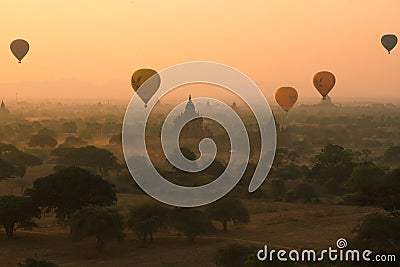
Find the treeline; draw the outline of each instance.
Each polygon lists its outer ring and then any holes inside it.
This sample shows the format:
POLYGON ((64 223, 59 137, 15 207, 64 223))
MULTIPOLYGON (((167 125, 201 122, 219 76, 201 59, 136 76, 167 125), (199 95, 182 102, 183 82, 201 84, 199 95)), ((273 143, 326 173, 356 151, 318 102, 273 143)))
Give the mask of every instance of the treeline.
POLYGON ((53 120, 35 121, 31 122, 26 120, 19 119, 14 122, 3 123, 0 126, 0 138, 10 143, 18 145, 27 144, 31 147, 45 148, 48 147, 53 148, 57 145, 61 145, 65 146, 72 145, 86 145, 95 138, 108 138, 116 142, 115 138, 121 133, 122 125, 119 118, 111 118, 101 123, 97 122, 97 119, 84 120, 80 119, 68 120, 63 119, 57 120, 53 120))
POLYGON ((320 202, 318 194, 326 196, 332 195, 343 199, 342 204, 379 206, 389 211, 399 210, 400 201, 400 157, 400 147, 390 147, 378 158, 370 158, 371 151, 364 150, 361 158, 356 157, 356 153, 349 149, 344 148, 338 145, 328 144, 319 151, 312 159, 312 165, 307 165, 301 162, 301 157, 296 151, 285 149, 278 149, 275 158, 270 174, 266 182, 259 190, 252 194, 246 193, 246 186, 251 178, 255 166, 250 164, 244 178, 239 184, 235 194, 255 198, 266 198, 274 201, 303 202, 320 202))

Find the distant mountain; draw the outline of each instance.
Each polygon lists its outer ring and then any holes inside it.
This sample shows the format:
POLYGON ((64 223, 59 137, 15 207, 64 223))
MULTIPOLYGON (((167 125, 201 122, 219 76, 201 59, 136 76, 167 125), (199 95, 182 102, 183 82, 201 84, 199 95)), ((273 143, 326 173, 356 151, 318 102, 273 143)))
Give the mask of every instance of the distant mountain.
POLYGON ((104 84, 96 84, 74 79, 64 79, 55 81, 33 82, 4 83, 0 83, 0 88, 2 88, 2 93, 1 97, 6 98, 14 98, 17 91, 18 93, 18 97, 22 99, 27 98, 98 98, 96 99, 103 98, 103 99, 110 98, 130 98, 132 95, 132 90, 130 87, 129 82, 119 81, 110 81, 104 84))

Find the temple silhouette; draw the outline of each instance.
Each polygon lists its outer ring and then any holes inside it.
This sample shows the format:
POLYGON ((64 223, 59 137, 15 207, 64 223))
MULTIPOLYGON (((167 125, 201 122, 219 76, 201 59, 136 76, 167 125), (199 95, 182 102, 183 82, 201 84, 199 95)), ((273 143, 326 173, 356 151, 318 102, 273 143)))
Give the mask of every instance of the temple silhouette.
POLYGON ((207 127, 204 122, 204 119, 199 112, 197 112, 194 104, 192 101, 191 95, 189 95, 188 101, 183 112, 175 118, 174 123, 175 125, 179 125, 188 120, 189 119, 194 118, 184 126, 180 134, 180 138, 185 140, 192 139, 197 139, 207 137, 211 137, 212 135, 211 131, 207 127))
POLYGON ((6 106, 3 100, 2 101, 0 107, 0 115, 7 115, 11 112, 6 108, 6 106))

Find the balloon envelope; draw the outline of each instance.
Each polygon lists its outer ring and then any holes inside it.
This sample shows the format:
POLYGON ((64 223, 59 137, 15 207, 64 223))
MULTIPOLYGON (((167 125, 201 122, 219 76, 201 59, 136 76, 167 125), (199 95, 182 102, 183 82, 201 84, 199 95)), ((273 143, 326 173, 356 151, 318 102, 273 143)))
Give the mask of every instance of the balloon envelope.
POLYGON ((298 94, 296 90, 292 87, 281 87, 276 91, 275 96, 276 101, 281 107, 286 112, 290 110, 295 103, 296 103, 298 98, 298 94))
POLYGON ((328 94, 333 88, 336 82, 335 76, 330 72, 326 71, 321 71, 314 75, 313 82, 315 88, 319 91, 321 95, 325 98, 328 94))
POLYGON ((20 64, 22 60, 25 57, 29 50, 29 44, 27 41, 20 39, 16 39, 18 40, 15 40, 11 43, 10 48, 13 54, 19 61, 20 64))
POLYGON ((390 55, 390 52, 396 45, 398 41, 397 36, 392 34, 388 34, 383 36, 382 35, 381 42, 382 44, 388 52, 390 55))
POLYGON ((161 83, 161 79, 159 74, 154 70, 150 69, 139 69, 133 73, 131 80, 132 87, 146 105, 148 102, 158 89, 161 83))

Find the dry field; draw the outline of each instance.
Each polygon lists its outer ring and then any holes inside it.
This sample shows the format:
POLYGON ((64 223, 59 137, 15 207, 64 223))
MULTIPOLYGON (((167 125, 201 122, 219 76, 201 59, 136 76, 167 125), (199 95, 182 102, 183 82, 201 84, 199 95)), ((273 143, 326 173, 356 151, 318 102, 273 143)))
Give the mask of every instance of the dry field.
MULTIPOLYGON (((126 237, 123 243, 111 243, 106 246, 103 255, 98 255, 95 249, 95 240, 90 238, 76 244, 70 241, 67 229, 60 228, 53 217, 47 216, 38 221, 40 227, 29 231, 18 230, 14 240, 6 240, 4 233, 0 237, 0 266, 16 266, 27 257, 36 257, 50 260, 62 266, 157 266, 161 267, 184 266, 215 266, 214 259, 217 249, 232 243, 239 243, 250 244, 260 248, 265 244, 272 246, 286 248, 312 248, 319 249, 334 246, 338 238, 351 238, 351 232, 362 217, 377 209, 317 204, 299 204, 268 202, 260 200, 244 200, 251 213, 251 222, 247 225, 234 225, 225 233, 219 233, 213 236, 203 236, 196 239, 194 243, 189 243, 182 237, 178 237, 175 232, 169 231, 156 234, 154 243, 145 248, 141 248, 140 243, 132 232, 126 230, 126 237)), ((120 195, 117 207, 123 214, 131 206, 152 200, 143 195, 120 195)))

